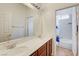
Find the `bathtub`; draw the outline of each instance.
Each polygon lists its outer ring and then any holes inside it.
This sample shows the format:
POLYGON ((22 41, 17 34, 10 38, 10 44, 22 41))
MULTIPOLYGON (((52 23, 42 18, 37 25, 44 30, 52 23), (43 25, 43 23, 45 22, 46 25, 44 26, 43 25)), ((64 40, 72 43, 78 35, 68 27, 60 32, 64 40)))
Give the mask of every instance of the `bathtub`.
POLYGON ((72 48, 72 39, 61 39, 59 43, 57 42, 56 41, 56 45, 61 47, 66 48, 71 50, 72 48))

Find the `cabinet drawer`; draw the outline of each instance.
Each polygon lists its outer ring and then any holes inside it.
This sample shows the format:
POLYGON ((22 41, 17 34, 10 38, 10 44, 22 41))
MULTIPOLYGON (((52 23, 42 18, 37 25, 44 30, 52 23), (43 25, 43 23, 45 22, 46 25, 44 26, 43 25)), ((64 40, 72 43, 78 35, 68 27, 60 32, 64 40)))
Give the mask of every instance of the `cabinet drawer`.
POLYGON ((38 51, 38 55, 41 55, 43 52, 46 53, 46 44, 45 44, 39 48, 38 51))

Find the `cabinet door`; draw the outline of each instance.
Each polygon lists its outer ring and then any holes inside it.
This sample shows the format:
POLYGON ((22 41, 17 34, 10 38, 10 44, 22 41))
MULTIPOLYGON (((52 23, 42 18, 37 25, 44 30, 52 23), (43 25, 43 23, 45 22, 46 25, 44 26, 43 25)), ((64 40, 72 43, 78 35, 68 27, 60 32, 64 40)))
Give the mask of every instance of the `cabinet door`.
POLYGON ((49 42, 49 47, 50 45, 49 51, 51 57, 52 54, 52 38, 49 42))
POLYGON ((49 46, 50 42, 49 40, 47 43, 47 48, 46 46, 47 50, 47 56, 51 55, 50 54, 50 44, 49 46))
POLYGON ((40 56, 44 55, 43 56, 45 55, 46 57, 46 44, 45 44, 39 48, 38 51, 38 56, 42 55, 40 56))
POLYGON ((46 51, 44 51, 38 56, 46 56, 46 51))

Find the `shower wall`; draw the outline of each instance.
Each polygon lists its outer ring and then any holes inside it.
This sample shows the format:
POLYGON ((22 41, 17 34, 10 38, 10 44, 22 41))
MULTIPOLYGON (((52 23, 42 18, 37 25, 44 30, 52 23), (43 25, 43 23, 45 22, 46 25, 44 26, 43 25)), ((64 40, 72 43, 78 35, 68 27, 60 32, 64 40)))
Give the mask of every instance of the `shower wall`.
POLYGON ((71 16, 67 19, 63 19, 59 20, 58 24, 59 23, 60 24, 56 26, 58 26, 59 33, 59 37, 65 39, 70 39, 71 41, 72 37, 72 23, 71 16))
POLYGON ((56 29, 57 35, 58 37, 59 35, 59 39, 60 43, 59 41, 60 46, 63 46, 61 47, 72 49, 72 8, 67 8, 69 9, 60 10, 56 12, 56 26, 59 28, 56 29))

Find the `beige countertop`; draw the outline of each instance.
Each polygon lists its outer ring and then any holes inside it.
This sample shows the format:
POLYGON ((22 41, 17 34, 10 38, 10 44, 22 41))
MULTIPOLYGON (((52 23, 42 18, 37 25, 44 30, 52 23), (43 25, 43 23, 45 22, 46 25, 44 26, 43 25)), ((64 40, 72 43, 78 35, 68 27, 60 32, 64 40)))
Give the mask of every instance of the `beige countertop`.
POLYGON ((42 38, 34 37, 25 37, 21 38, 8 41, 1 43, 0 44, 0 55, 7 56, 29 56, 30 55, 44 44, 49 40, 52 38, 48 36, 44 37, 40 37, 42 38), (12 46, 14 47, 11 47, 12 46))

